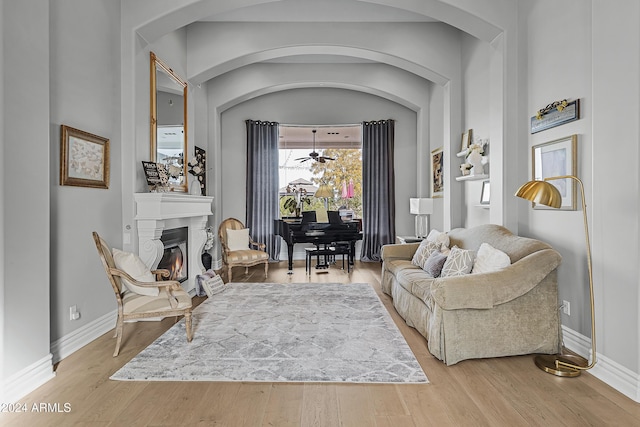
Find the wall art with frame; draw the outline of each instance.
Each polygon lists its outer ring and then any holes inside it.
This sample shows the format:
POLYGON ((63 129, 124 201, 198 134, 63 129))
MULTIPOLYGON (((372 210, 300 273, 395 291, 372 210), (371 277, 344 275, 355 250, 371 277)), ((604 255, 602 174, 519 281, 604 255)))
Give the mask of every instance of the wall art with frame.
POLYGON ((443 197, 444 193, 444 156, 443 147, 439 147, 431 152, 431 198, 439 198, 443 197))
POLYGON ((109 139, 105 138, 61 124, 60 185, 109 189, 109 172, 110 168, 109 149, 109 139))
MULTIPOLYGON (((577 176, 577 135, 574 135, 539 144, 532 147, 532 164, 533 178, 536 180, 558 176, 572 175, 577 176)), ((562 197, 562 203, 560 209, 565 210, 576 210, 576 184, 574 180, 568 178, 548 181, 558 189, 562 197)), ((543 205, 532 203, 534 209, 553 209, 543 205)))

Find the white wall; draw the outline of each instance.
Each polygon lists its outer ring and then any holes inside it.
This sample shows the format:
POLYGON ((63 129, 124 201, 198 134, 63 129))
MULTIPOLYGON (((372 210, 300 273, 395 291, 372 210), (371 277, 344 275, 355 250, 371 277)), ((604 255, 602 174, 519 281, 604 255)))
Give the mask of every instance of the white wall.
MULTIPOLYGON (((489 98, 490 94, 489 85, 489 62, 490 48, 489 44, 469 35, 462 35, 461 40, 463 95, 463 130, 473 129, 473 140, 489 139, 490 125, 489 98)), ((464 186, 463 226, 467 228, 489 223, 489 210, 479 206, 482 188, 482 180, 470 181, 457 182, 452 185, 464 186)), ((453 169, 454 176, 461 176, 461 171, 453 169)), ((485 173, 490 174, 490 164, 486 164, 485 173)), ((465 163, 465 158, 459 158, 458 164, 465 163)), ((490 145, 485 154, 489 155, 490 145)))

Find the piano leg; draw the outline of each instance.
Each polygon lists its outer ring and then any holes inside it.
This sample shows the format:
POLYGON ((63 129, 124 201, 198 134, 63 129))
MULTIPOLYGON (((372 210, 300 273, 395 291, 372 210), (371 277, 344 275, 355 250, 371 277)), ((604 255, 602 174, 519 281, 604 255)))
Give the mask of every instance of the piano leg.
POLYGON ((287 244, 288 264, 288 273, 289 275, 293 274, 293 253, 294 245, 289 243, 287 244))

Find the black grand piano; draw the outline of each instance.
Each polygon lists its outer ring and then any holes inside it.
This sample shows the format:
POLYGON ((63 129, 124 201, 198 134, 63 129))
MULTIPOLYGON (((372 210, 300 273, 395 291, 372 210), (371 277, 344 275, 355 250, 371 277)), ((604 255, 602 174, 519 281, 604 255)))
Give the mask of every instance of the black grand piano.
POLYGON ((287 244, 288 266, 290 273, 293 269, 293 254, 294 244, 299 243, 311 243, 318 246, 328 244, 335 242, 344 242, 350 244, 349 262, 352 263, 355 255, 355 242, 362 239, 362 231, 361 222, 357 220, 348 221, 336 220, 329 214, 329 223, 324 223, 313 221, 305 221, 305 219, 278 219, 274 220, 274 233, 282 237, 287 244))

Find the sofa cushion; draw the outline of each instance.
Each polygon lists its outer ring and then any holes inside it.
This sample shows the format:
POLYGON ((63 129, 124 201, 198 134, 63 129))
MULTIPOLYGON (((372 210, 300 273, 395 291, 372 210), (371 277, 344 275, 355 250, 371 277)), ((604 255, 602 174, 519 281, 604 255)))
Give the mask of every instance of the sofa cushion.
POLYGON ((446 255, 439 251, 433 251, 429 257, 426 261, 423 267, 423 270, 428 273, 431 277, 436 278, 440 276, 443 267, 447 259, 447 255, 446 255))
POLYGON ((448 234, 435 229, 432 229, 425 239, 428 241, 439 243, 445 247, 449 247, 450 243, 450 240, 448 234))
POLYGON ((423 240, 417 249, 412 258, 412 264, 421 268, 423 268, 426 261, 431 254, 432 253, 440 250, 441 243, 423 240))
POLYGON ((418 267, 412 264, 412 262, 408 260, 398 259, 393 259, 385 262, 385 269, 395 276, 397 276, 398 272, 403 270, 407 268, 416 270, 421 269, 418 267))
POLYGON ((434 279, 421 269, 419 268, 405 268, 397 273, 396 277, 397 283, 410 293, 415 295, 421 298, 421 297, 415 294, 416 290, 416 287, 430 289, 431 283, 434 279))
POLYGON ((443 267, 441 275, 443 277, 459 276, 469 274, 472 268, 475 256, 474 252, 469 250, 461 249, 456 246, 454 246, 451 250, 443 267))
POLYGON ((479 249, 471 272, 474 274, 486 273, 500 270, 510 265, 511 264, 509 256, 505 253, 495 248, 487 243, 482 243, 479 249))

